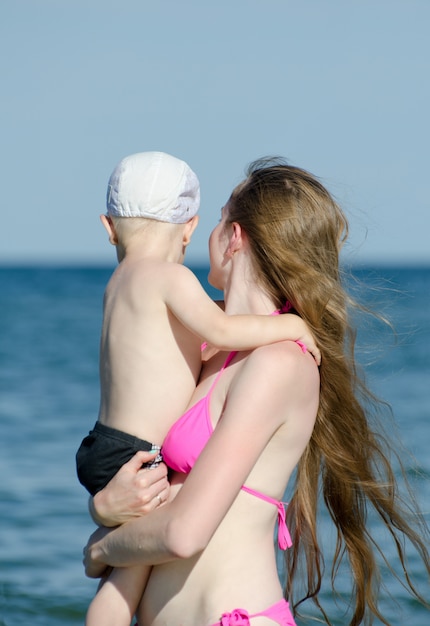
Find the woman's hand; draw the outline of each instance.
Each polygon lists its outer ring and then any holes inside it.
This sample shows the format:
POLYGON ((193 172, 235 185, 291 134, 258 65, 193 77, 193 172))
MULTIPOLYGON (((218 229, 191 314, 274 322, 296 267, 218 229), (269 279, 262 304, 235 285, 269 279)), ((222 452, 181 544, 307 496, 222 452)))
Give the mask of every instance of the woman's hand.
POLYGON ((97 524, 110 527, 119 525, 153 511, 168 499, 170 487, 167 477, 167 467, 162 462, 159 466, 150 469, 142 468, 142 464, 146 463, 154 458, 156 454, 141 451, 136 453, 132 459, 122 467, 106 486, 91 499, 89 505, 91 515, 97 524))

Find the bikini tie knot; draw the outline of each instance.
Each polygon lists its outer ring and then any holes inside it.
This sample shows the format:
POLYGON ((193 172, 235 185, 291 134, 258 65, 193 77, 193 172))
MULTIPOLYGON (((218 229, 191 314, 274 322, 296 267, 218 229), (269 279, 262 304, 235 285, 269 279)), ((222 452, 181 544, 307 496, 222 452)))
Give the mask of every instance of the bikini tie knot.
POLYGON ((292 307, 291 303, 287 300, 283 306, 279 309, 275 310, 271 315, 278 315, 282 314, 287 313, 292 310, 293 307, 292 307))
POLYGON ((287 313, 293 308, 290 302, 287 300, 283 306, 279 309, 279 312, 282 314, 287 313))
POLYGON ((250 626, 249 613, 244 609, 236 609, 229 613, 224 613, 221 618, 221 626, 250 626))
POLYGON ((285 550, 292 546, 292 542, 290 534, 288 528, 286 524, 286 514, 284 506, 284 503, 280 502, 278 504, 278 544, 281 550, 285 550))

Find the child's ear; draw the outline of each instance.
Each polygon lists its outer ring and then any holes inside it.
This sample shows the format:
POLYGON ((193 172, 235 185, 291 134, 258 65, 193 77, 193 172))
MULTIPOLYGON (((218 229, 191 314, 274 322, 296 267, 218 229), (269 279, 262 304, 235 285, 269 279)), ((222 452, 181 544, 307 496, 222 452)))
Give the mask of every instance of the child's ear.
POLYGON ((118 239, 116 231, 114 225, 110 216, 104 215, 104 214, 99 216, 102 223, 108 234, 110 243, 116 246, 118 243, 118 239))
POLYGON ((183 245, 186 246, 190 243, 192 236, 192 235, 198 224, 199 219, 200 218, 196 215, 186 222, 183 233, 183 245))

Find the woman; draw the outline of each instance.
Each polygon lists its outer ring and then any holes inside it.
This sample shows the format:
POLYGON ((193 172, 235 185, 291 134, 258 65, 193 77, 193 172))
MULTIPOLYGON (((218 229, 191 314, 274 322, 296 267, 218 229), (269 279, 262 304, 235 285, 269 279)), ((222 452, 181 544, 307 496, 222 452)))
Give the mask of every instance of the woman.
MULTIPOLYGON (((98 577, 108 565, 118 567, 145 563, 155 565, 137 613, 140 625, 198 626, 222 624, 293 625, 294 584, 301 552, 307 565, 307 596, 316 598, 321 582, 322 556, 316 533, 316 507, 320 480, 324 498, 338 531, 336 566, 346 550, 354 582, 352 626, 373 615, 385 622, 377 606, 378 572, 374 556, 375 547, 366 522, 366 504, 372 504, 396 542, 406 535, 429 567, 425 542, 403 517, 392 470, 379 438, 371 430, 366 412, 371 398, 356 376, 346 296, 339 275, 339 251, 348 231, 345 217, 324 187, 306 171, 282 163, 258 162, 252 165, 245 181, 236 188, 222 212, 222 219, 210 236, 210 283, 224 290, 226 313, 276 313, 288 303, 312 328, 323 356, 320 372, 311 356, 289 341, 244 353, 225 354, 206 351, 200 382, 187 412, 173 428, 162 447, 165 460, 176 472, 172 481, 172 500, 149 515, 126 523, 113 531, 99 530, 94 534, 86 550, 87 574, 98 577), (288 568, 286 602, 278 578, 272 532, 277 518, 281 546, 290 547, 289 531, 283 522, 282 498, 293 469, 297 468, 294 494, 286 512, 294 547, 286 551, 288 568)), ((404 566, 404 551, 397 542, 400 561, 404 566)), ((412 594, 420 598, 406 576, 412 594)))

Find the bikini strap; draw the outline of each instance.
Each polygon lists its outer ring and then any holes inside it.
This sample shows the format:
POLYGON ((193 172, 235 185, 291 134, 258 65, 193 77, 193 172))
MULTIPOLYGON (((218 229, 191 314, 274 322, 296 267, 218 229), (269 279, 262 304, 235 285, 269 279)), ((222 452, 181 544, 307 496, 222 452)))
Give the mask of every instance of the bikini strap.
POLYGON ((285 506, 289 503, 285 503, 243 485, 241 489, 246 492, 259 498, 264 501, 276 506, 278 510, 278 544, 280 549, 284 550, 292 546, 292 541, 286 522, 286 515, 285 506))
POLYGON ((208 398, 210 397, 213 390, 221 376, 223 372, 237 353, 237 351, 234 351, 229 353, 224 363, 218 372, 206 396, 208 398))

